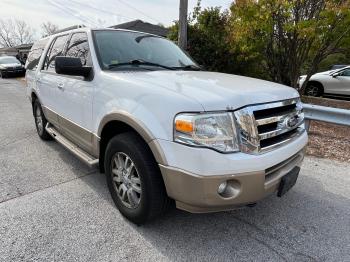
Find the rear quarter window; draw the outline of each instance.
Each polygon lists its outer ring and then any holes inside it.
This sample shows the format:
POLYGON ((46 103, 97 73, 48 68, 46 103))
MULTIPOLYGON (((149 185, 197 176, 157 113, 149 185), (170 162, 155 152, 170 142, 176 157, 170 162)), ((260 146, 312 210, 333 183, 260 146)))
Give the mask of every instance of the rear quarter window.
POLYGON ((41 57, 47 43, 48 43, 49 39, 47 38, 45 39, 43 39, 35 43, 31 49, 30 53, 29 53, 25 68, 28 70, 36 70, 41 57))

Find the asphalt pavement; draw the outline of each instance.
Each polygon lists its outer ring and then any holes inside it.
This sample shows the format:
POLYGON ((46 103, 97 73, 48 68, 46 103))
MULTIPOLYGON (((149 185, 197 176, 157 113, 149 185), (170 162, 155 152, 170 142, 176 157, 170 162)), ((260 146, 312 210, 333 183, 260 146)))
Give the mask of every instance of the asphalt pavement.
POLYGON ((302 168, 300 177, 295 187, 282 198, 272 196, 262 201, 255 207, 226 212, 196 215, 173 209, 164 217, 150 224, 138 227, 125 220, 114 206, 107 189, 104 176, 94 169, 90 169, 55 142, 43 142, 37 136, 29 101, 26 97, 24 83, 16 79, 0 80, 0 261, 172 261, 350 261, 350 163, 344 163, 323 159, 307 157, 302 168))

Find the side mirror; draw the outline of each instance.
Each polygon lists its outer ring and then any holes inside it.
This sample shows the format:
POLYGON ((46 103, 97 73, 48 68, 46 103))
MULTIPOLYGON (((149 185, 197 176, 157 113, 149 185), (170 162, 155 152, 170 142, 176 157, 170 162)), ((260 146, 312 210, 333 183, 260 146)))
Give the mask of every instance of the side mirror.
POLYGON ((92 67, 87 67, 82 65, 80 58, 70 57, 61 56, 57 56, 55 59, 55 70, 57 74, 61 74, 75 76, 79 76, 88 77, 92 71, 92 67))

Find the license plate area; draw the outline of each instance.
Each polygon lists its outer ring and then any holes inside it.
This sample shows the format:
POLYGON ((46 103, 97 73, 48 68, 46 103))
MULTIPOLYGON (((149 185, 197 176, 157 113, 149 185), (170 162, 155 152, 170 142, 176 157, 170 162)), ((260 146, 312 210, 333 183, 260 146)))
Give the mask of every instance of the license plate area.
POLYGON ((281 197, 289 191, 296 183, 300 171, 300 167, 295 167, 288 173, 284 176, 282 177, 277 194, 278 197, 281 197))

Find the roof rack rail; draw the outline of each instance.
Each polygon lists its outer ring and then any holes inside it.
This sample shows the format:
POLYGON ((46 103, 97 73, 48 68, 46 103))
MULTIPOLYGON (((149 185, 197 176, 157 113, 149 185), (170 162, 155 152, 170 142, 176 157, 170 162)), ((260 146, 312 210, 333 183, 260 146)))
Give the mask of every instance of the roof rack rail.
POLYGON ((60 29, 56 31, 55 32, 54 34, 60 33, 72 30, 86 27, 86 26, 82 24, 80 25, 76 25, 61 29, 60 29))

